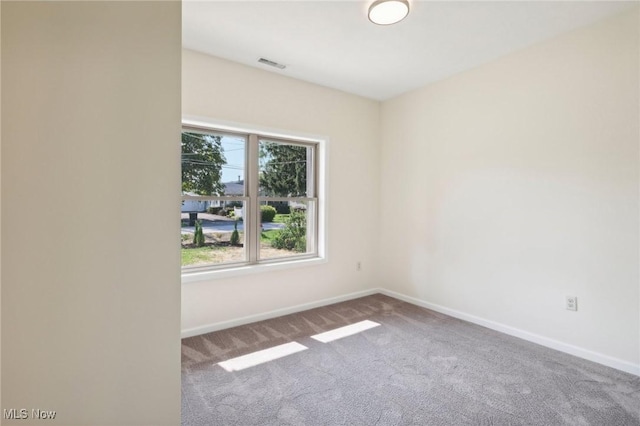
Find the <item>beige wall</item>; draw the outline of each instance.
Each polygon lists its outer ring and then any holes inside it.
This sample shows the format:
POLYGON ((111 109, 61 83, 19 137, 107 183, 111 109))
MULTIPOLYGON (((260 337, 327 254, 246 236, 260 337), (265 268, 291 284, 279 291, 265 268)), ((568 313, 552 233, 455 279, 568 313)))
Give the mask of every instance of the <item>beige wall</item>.
MULTIPOLYGON (((2 185, 2 168, 1 166, 2 162, 1 157, 2 159, 2 133, 1 129, 2 115, 1 101, 2 97, 1 92, 2 85, 1 84, 2 79, 1 72, 1 48, 0 50, 0 223, 2 223, 2 185)), ((1 329, 2 307, 1 299, 2 289, 2 253, 1 255, 2 227, 0 226, 0 377, 1 375, 2 355, 2 333, 1 329)), ((0 47, 2 43, 2 6, 0 3, 0 47)), ((0 408, 2 408, 2 397, 1 384, 0 385, 0 408)))
MULTIPOLYGON (((44 423, 67 425, 175 425, 180 423, 180 290, 178 234, 179 169, 181 17, 180 2, 2 2, 2 197, 2 408, 16 408, 57 410, 56 420, 44 423)), ((20 420, 5 424, 42 424, 42 420, 20 420)))
POLYGON ((365 290, 375 281, 375 258, 378 228, 379 103, 333 90, 186 50, 183 54, 182 110, 184 114, 300 133, 321 135, 329 138, 328 161, 328 263, 315 266, 200 282, 184 283, 182 290, 182 328, 186 331, 205 328, 218 323, 365 290), (362 261, 363 271, 356 272, 356 261, 362 261))
POLYGON ((639 288, 639 79, 638 8, 631 12, 576 31, 383 103, 382 112, 381 192, 383 217, 396 213, 400 206, 404 212, 405 233, 383 227, 381 248, 383 287, 447 308, 553 339, 622 361, 632 368, 640 363, 639 288), (565 295, 579 296, 579 311, 571 312, 564 309, 565 295))

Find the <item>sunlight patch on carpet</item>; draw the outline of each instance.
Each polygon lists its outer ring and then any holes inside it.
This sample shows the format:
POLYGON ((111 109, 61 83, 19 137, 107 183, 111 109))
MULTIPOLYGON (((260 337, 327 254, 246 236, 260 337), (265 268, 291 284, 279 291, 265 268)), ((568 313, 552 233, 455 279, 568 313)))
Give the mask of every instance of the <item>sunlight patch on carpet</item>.
POLYGON ((342 327, 322 333, 310 337, 321 342, 325 343, 345 337, 350 336, 375 327, 380 326, 380 324, 369 320, 366 320, 359 322, 342 327))
POLYGON ((233 358, 217 364, 229 372, 238 371, 261 364, 287 356, 308 349, 307 347, 296 342, 292 342, 247 354, 239 357, 233 358))

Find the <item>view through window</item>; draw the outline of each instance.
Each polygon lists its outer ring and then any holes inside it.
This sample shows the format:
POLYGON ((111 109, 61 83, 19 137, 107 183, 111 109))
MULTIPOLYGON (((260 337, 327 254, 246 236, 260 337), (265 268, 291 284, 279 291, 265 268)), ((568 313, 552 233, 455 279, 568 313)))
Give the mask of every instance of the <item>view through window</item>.
POLYGON ((233 134, 210 129, 184 128, 181 141, 182 151, 181 253, 183 270, 217 269, 264 262, 278 262, 317 255, 317 143, 275 139, 253 134, 233 134))

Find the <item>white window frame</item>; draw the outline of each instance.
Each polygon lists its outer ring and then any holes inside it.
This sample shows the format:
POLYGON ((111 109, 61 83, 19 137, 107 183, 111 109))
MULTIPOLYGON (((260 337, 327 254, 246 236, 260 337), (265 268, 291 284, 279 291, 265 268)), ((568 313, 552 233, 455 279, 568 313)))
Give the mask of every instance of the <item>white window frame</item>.
POLYGON ((325 174, 328 143, 328 138, 319 136, 279 130, 209 119, 201 117, 185 116, 182 122, 182 130, 247 135, 247 164, 245 168, 245 197, 183 196, 182 199, 218 200, 240 200, 245 202, 245 244, 247 248, 247 261, 239 262, 182 268, 182 283, 211 280, 247 274, 315 265, 327 261, 326 227, 327 219, 326 197, 327 183, 325 174), (253 169, 250 165, 258 165, 258 143, 259 139, 314 147, 313 176, 313 193, 308 197, 264 197, 258 195, 258 168, 253 169), (315 218, 308 221, 308 226, 315 227, 311 233, 315 241, 308 242, 311 247, 315 246, 315 252, 278 258, 259 259, 259 227, 260 213, 259 206, 261 201, 283 199, 292 200, 309 201, 316 207, 308 214, 315 218))

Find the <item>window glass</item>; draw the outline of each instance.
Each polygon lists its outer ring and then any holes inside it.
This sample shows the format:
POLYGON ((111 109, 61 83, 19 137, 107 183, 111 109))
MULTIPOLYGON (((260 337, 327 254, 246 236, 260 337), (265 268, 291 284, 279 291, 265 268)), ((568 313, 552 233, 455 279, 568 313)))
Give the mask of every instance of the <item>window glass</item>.
POLYGON ((211 133, 182 132, 182 150, 181 156, 182 168, 182 188, 183 194, 194 195, 227 195, 244 196, 245 164, 246 139, 242 137, 211 133))
POLYGON ((265 140, 261 140, 259 144, 259 189, 260 195, 278 197, 309 197, 314 195, 309 193, 309 187, 312 183, 311 169, 310 164, 312 160, 312 147, 265 140))
POLYGON ((223 186, 223 190, 222 195, 229 196, 241 196, 245 195, 245 168, 246 146, 246 139, 243 137, 225 135, 221 139, 222 149, 225 157, 225 161, 221 168, 221 178, 223 186))
POLYGON ((214 265, 226 263, 245 262, 247 258, 246 251, 244 221, 241 214, 244 209, 244 202, 236 201, 220 202, 221 206, 213 207, 205 207, 218 202, 185 200, 183 204, 183 210, 181 214, 181 244, 182 266, 187 267, 214 265), (203 209, 196 209, 196 204, 204 207, 204 211, 195 211, 203 209))
POLYGON ((246 138, 238 136, 212 132, 184 131, 182 135, 182 181, 181 234, 182 267, 188 267, 247 261, 247 255, 243 222, 244 200, 230 197, 244 197, 246 138))
POLYGON ((184 129, 182 135, 182 179, 181 242, 182 264, 185 271, 229 267, 264 262, 285 261, 290 258, 311 257, 317 254, 317 204, 315 183, 317 143, 295 142, 263 138, 256 134, 235 134, 197 127, 184 129))
POLYGON ((268 202, 261 207, 262 212, 261 217, 260 258, 262 260, 314 253, 314 228, 315 202, 309 201, 279 201, 277 202, 268 202))

